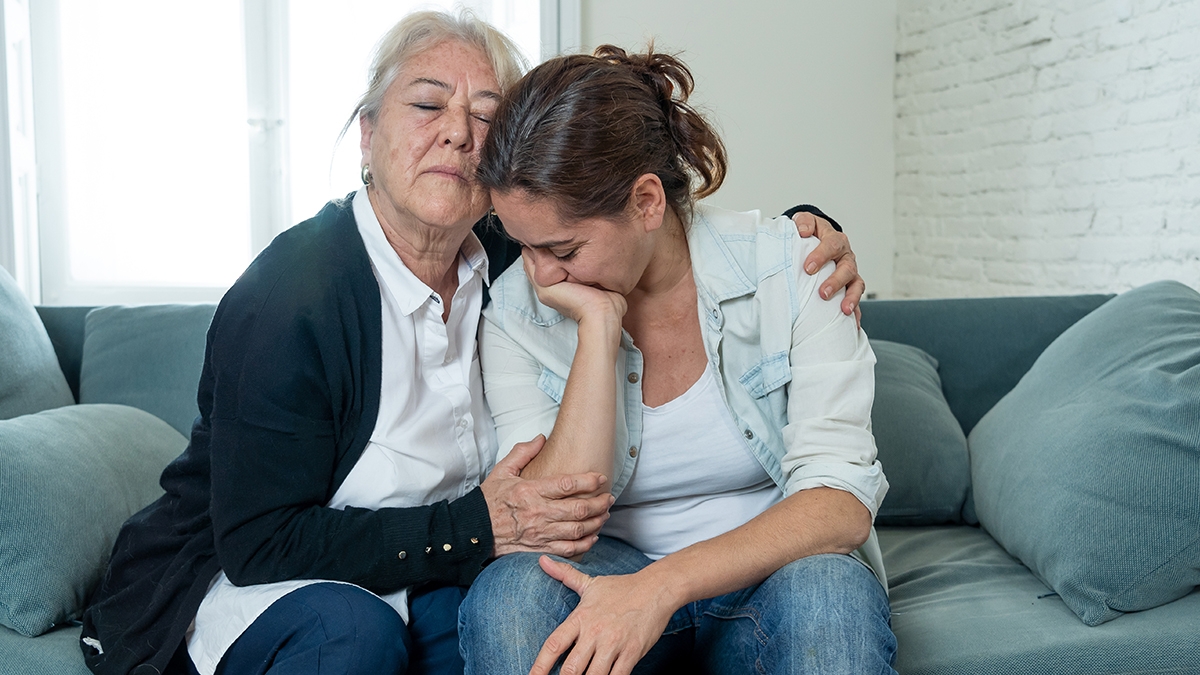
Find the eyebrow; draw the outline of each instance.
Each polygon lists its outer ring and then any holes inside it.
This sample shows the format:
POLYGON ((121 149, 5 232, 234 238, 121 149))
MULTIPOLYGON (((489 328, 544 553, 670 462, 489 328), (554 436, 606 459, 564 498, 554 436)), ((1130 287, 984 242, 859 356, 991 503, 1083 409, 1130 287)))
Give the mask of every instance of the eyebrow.
POLYGON ((569 239, 557 240, 535 244, 524 244, 530 248, 545 249, 559 248, 574 245, 575 240, 572 238, 567 238, 569 239))
MULTIPOLYGON (((410 82, 409 87, 419 84, 428 84, 447 91, 452 91, 453 89, 448 83, 431 78, 422 77, 418 77, 410 82)), ((473 98, 484 98, 498 101, 502 98, 499 93, 489 90, 480 90, 473 93, 473 98)))

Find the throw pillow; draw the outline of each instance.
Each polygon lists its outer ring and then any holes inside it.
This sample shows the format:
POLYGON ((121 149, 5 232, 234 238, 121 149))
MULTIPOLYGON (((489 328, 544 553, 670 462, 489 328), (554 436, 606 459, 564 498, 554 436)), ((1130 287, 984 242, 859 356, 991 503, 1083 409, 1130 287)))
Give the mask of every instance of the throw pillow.
POLYGON ((889 491, 878 512, 876 523, 882 525, 930 525, 961 522, 961 513, 969 486, 970 476, 966 438, 943 393, 935 358, 913 346, 881 340, 871 340, 877 360, 875 370, 876 391, 872 415, 872 429, 875 436, 879 458, 890 485, 889 491))
POLYGON ((4 269, 0 267, 0 420, 73 404, 75 400, 60 367, 48 334, 33 306, 16 285, 15 281, 4 269))
POLYGON ((1186 595, 1200 582, 1200 293, 1175 282, 1160 282, 1129 291, 1104 304, 1060 335, 1043 353, 1020 382, 975 426, 969 438, 975 506, 984 529, 1052 589, 1087 625, 1098 625, 1123 613, 1151 608, 1186 595))
POLYGON ((132 406, 149 412, 170 424, 184 436, 190 436, 192 424, 198 415, 197 391, 204 360, 206 334, 215 309, 214 305, 158 305, 135 307, 101 307, 89 313, 86 320, 83 362, 80 377, 80 403, 114 403, 132 406))
POLYGON ((30 638, 78 615, 89 594, 102 574, 123 521, 162 494, 157 480, 163 468, 185 449, 187 442, 176 430, 147 412, 120 405, 72 405, 0 422, 0 623, 30 638))

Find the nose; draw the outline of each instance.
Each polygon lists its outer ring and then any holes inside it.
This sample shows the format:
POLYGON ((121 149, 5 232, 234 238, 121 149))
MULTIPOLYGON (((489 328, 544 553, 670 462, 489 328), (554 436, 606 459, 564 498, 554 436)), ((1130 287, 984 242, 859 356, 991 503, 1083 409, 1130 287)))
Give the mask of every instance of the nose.
POLYGON ((448 147, 461 148, 471 151, 473 144, 473 135, 471 130, 469 109, 465 109, 459 106, 450 105, 443 117, 443 124, 440 132, 442 144, 448 147))
POLYGON ((546 251, 535 250, 534 281, 538 286, 547 287, 566 280, 567 274, 560 261, 553 255, 546 251))

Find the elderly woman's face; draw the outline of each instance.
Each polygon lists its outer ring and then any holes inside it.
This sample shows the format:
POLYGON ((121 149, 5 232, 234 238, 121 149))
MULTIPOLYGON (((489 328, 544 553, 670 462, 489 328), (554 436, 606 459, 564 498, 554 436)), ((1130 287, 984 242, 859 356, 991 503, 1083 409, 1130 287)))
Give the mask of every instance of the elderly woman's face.
POLYGON ((377 209, 384 220, 413 218, 431 227, 446 228, 474 223, 489 209, 488 194, 473 180, 480 150, 501 93, 491 66, 480 50, 453 40, 440 43, 408 60, 384 95, 383 105, 373 122, 361 119, 363 159, 370 165, 377 209))

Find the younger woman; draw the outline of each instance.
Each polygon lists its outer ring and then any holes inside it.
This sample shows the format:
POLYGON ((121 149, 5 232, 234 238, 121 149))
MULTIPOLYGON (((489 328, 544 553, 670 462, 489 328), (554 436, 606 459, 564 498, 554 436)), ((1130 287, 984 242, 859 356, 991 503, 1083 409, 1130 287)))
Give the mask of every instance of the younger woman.
POLYGON ((833 268, 808 277, 800 267, 816 242, 799 238, 791 222, 695 204, 720 186, 727 166, 724 147, 709 125, 686 103, 693 81, 684 64, 664 54, 631 55, 607 45, 595 54, 554 58, 529 73, 496 111, 478 172, 508 233, 523 245, 524 269, 510 269, 493 287, 480 340, 485 390, 497 427, 501 452, 542 432, 549 439, 522 476, 592 471, 606 475, 616 500, 599 542, 576 563, 534 554, 508 555, 483 570, 459 615, 462 646, 469 672, 546 674, 559 662, 564 673, 654 672, 681 662, 711 673, 889 673, 894 653, 883 569, 871 522, 887 489, 870 430, 874 358, 864 333, 832 303, 822 302, 817 289, 833 268))

